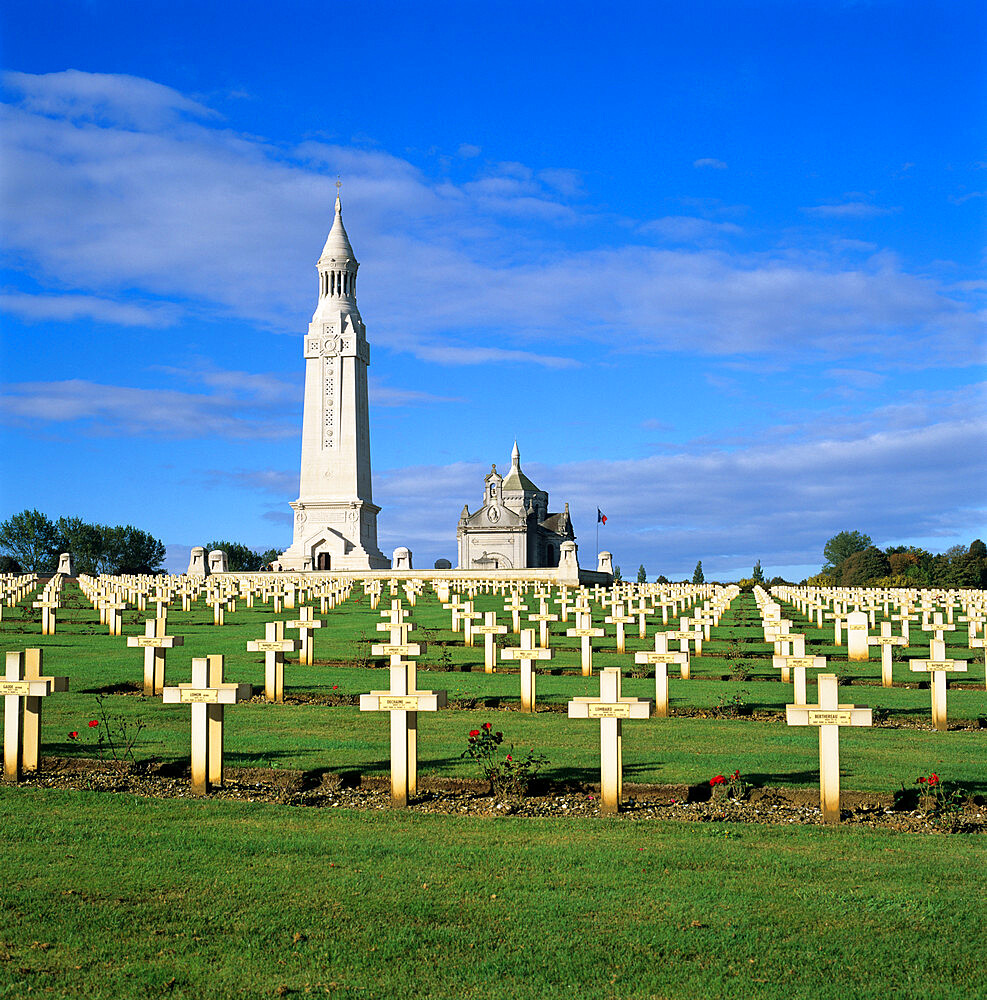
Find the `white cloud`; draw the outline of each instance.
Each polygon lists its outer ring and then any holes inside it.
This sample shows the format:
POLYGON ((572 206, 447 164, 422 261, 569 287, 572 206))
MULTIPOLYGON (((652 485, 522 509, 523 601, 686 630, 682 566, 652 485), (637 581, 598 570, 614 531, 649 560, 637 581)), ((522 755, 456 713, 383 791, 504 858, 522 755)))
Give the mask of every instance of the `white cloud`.
POLYGON ((826 204, 802 208, 806 213, 822 217, 845 218, 872 218, 894 214, 901 209, 895 208, 888 208, 874 205, 860 201, 851 201, 846 203, 826 204))
POLYGON ((131 302, 119 302, 89 295, 34 295, 18 292, 6 292, 0 298, 0 310, 32 323, 48 321, 69 321, 81 319, 91 319, 99 323, 133 327, 161 328, 174 325, 178 320, 181 310, 169 304, 146 306, 131 302))
POLYGON ((686 243, 703 241, 713 238, 742 233, 742 228, 733 223, 713 221, 692 216, 669 216, 646 222, 639 227, 641 232, 657 234, 670 242, 686 243))
POLYGON ((721 170, 727 169, 727 163, 719 159, 713 158, 701 158, 693 161, 693 166, 697 168, 709 168, 721 170))
POLYGON ((461 143, 457 152, 459 156, 465 159, 476 158, 482 151, 481 147, 477 145, 468 143, 461 143))
POLYGON ((165 389, 148 389, 98 384, 82 378, 62 381, 7 384, 0 399, 0 416, 4 421, 37 430, 49 425, 79 422, 92 434, 119 436, 147 436, 177 438, 210 438, 280 439, 297 436, 299 421, 293 412, 285 413, 283 404, 266 405, 259 399, 241 399, 229 393, 191 393, 165 389))
MULTIPOLYGON (((174 322, 183 308, 204 315, 236 316, 286 332, 304 331, 315 292, 314 265, 330 220, 333 174, 343 173, 345 217, 359 256, 367 262, 361 273, 361 295, 375 345, 446 364, 532 363, 557 367, 577 365, 580 345, 724 355, 776 355, 777 359, 832 358, 847 350, 882 359, 883 365, 969 364, 976 356, 984 322, 964 300, 964 290, 906 272, 897 261, 876 256, 850 268, 841 260, 784 249, 742 254, 713 248, 669 249, 619 244, 624 231, 559 201, 579 180, 571 170, 535 173, 523 164, 501 163, 462 185, 428 179, 415 165, 385 152, 307 141, 288 151, 216 126, 199 103, 146 80, 149 116, 142 117, 128 102, 129 78, 72 73, 15 79, 26 100, 5 110, 6 197, 0 203, 0 220, 18 265, 70 298, 110 303, 138 296, 137 312, 115 314, 137 320, 143 308, 174 322), (577 225, 594 243, 567 250, 564 235, 577 225), (160 315, 147 299, 171 300, 160 315), (464 339, 496 342, 496 347, 465 345, 464 339)), ((649 224, 675 240, 731 234, 733 224, 675 215, 649 224)), ((704 201, 696 209, 721 218, 737 208, 704 201)), ((834 207, 845 214, 861 201, 834 207)))

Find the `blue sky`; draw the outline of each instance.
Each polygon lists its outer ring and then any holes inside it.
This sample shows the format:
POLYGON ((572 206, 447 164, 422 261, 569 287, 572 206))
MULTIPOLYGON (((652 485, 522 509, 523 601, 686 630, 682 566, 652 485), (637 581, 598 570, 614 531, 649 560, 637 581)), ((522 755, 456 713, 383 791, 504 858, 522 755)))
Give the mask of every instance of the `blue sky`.
POLYGON ((263 548, 289 545, 299 460, 304 333, 316 302, 316 263, 330 223, 335 176, 342 175, 345 224, 361 263, 359 304, 370 337, 374 486, 382 550, 409 545, 420 568, 455 555, 455 525, 464 502, 475 508, 491 461, 505 467, 516 435, 525 470, 558 508, 569 500, 583 565, 595 564, 597 506, 610 517, 599 538, 625 572, 683 578, 701 558, 708 578, 737 579, 759 558, 768 573, 800 578, 820 567, 824 542, 840 530, 863 530, 879 544, 916 543, 937 551, 987 534, 984 254, 987 195, 987 15, 981 3, 460 3, 260 4, 7 1, 0 15, 2 54, 2 483, 0 517, 27 508, 144 528, 169 544, 169 569, 183 570, 189 547, 221 536, 263 548))

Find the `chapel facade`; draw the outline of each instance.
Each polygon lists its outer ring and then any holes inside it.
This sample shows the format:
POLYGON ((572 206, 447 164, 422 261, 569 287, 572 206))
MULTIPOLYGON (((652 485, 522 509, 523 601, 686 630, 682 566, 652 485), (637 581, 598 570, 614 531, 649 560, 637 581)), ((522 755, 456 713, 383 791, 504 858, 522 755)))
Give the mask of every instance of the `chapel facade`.
POLYGON ((558 567, 560 559, 560 546, 575 539, 567 502, 562 512, 550 513, 548 509, 548 494, 536 486, 521 470, 519 450, 516 441, 512 451, 510 472, 503 477, 493 464, 485 479, 482 505, 472 515, 465 504, 457 527, 458 569, 497 570, 558 567))

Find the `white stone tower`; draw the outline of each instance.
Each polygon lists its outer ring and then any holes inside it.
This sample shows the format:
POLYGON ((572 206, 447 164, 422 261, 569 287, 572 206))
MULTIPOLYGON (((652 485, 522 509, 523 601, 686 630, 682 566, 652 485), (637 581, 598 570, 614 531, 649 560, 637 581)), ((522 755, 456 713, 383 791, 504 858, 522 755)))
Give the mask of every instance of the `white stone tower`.
POLYGON ((299 499, 290 504, 294 512, 294 541, 279 561, 285 571, 389 569, 391 563, 378 549, 376 520, 379 509, 372 500, 367 371, 370 355, 365 328, 356 303, 356 279, 359 266, 342 222, 340 198, 337 190, 334 220, 318 264, 319 300, 304 342, 305 382, 299 499))

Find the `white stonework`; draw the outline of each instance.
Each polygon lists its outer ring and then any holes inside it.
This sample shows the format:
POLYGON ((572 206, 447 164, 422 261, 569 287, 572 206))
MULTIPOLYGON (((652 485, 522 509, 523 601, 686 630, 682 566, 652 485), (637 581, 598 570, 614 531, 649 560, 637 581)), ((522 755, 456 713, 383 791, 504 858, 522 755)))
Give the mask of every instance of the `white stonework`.
POLYGON ((196 546, 191 548, 190 555, 190 559, 186 575, 204 577, 208 575, 208 567, 206 561, 206 552, 203 546, 196 546))
POLYGON ((319 300, 304 341, 305 381, 299 498, 291 504, 294 514, 293 544, 280 556, 280 566, 286 571, 387 569, 391 563, 377 548, 377 520, 379 509, 372 500, 367 374, 370 356, 365 327, 357 306, 355 290, 358 264, 343 225, 340 201, 337 194, 334 221, 318 264, 319 300))
POLYGON ((228 556, 226 551, 218 549, 212 550, 208 553, 208 566, 210 574, 228 573, 228 556))
POLYGON ((556 567, 560 564, 562 544, 574 538, 567 503, 561 513, 548 512, 548 494, 536 486, 521 470, 519 449, 515 441, 511 458, 511 470, 502 477, 493 465, 484 482, 483 504, 473 514, 464 506, 457 530, 460 569, 513 570, 556 567))
POLYGON ((57 571, 58 574, 63 574, 69 577, 75 577, 72 557, 70 553, 60 553, 57 571))

